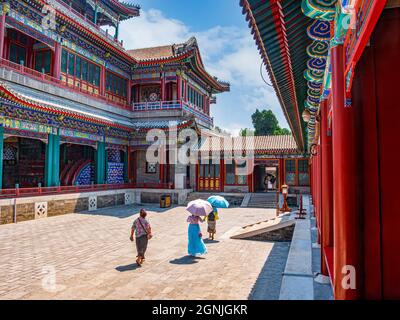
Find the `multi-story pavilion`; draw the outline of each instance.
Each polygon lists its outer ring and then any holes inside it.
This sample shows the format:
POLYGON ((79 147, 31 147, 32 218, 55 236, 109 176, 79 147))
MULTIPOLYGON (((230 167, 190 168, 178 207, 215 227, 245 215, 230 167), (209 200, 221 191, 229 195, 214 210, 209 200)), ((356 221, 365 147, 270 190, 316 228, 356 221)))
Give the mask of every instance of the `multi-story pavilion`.
POLYGON ((216 101, 215 94, 229 90, 229 84, 221 82, 207 73, 203 65, 196 39, 177 45, 127 51, 118 37, 119 22, 139 15, 140 8, 113 0, 83 1, 42 0, 26 1, 9 0, 2 2, 0 21, 0 100, 1 119, 0 138, 0 185, 7 196, 16 192, 10 189, 68 186, 75 185, 131 184, 157 188, 171 187, 174 183, 174 166, 144 162, 144 148, 150 144, 144 140, 147 130, 158 128, 168 132, 171 122, 178 131, 187 127, 210 129, 214 126, 210 113, 210 105, 216 101), (112 35, 103 30, 102 26, 112 26, 116 32, 112 35))
POLYGON ((398 1, 374 0, 287 0, 275 1, 241 0, 241 5, 284 112, 300 149, 311 154, 310 161, 313 203, 318 226, 322 260, 322 272, 331 278, 335 299, 400 299, 400 256, 397 252, 400 242, 398 227, 400 220, 397 207, 398 192, 396 184, 400 177, 396 164, 400 142, 397 126, 400 110, 397 95, 397 82, 393 77, 400 72, 399 52, 400 48, 400 9, 398 1))

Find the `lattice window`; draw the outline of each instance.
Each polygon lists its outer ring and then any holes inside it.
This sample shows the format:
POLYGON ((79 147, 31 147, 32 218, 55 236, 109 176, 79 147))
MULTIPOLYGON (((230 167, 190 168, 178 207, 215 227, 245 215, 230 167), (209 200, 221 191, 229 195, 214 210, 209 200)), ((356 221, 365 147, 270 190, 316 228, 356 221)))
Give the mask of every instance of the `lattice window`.
POLYGON ((47 202, 38 202, 40 203, 35 203, 35 219, 39 219, 47 217, 47 202))
POLYGON ((147 162, 146 165, 146 173, 152 174, 156 174, 157 172, 157 163, 151 163, 147 162))
POLYGON ((88 202, 89 200, 89 211, 92 211, 97 210, 97 196, 90 196, 88 202))

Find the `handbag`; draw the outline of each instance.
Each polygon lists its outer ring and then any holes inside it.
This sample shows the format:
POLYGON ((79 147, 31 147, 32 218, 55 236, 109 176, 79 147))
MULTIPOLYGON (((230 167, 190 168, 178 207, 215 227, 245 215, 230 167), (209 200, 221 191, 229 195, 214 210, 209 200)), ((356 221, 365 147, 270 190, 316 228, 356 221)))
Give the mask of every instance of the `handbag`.
POLYGON ((140 218, 138 218, 138 220, 141 226, 145 232, 147 236, 148 241, 149 240, 152 238, 152 234, 149 234, 146 229, 146 227, 145 229, 141 221, 140 222, 140 218))

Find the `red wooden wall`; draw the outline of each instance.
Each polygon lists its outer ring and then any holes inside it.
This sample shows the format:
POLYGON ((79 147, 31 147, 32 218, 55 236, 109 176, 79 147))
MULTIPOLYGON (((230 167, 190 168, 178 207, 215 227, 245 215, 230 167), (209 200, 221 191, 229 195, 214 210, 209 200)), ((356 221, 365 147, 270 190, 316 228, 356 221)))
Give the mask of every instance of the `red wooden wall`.
POLYGON ((360 164, 358 173, 359 179, 360 208, 363 218, 361 227, 363 237, 359 247, 363 254, 363 283, 359 284, 364 292, 365 298, 372 299, 400 299, 400 256, 399 252, 400 242, 400 168, 399 164, 400 152, 400 83, 398 79, 400 72, 400 8, 384 10, 369 44, 357 66, 352 92, 353 106, 357 113, 357 120, 360 164))

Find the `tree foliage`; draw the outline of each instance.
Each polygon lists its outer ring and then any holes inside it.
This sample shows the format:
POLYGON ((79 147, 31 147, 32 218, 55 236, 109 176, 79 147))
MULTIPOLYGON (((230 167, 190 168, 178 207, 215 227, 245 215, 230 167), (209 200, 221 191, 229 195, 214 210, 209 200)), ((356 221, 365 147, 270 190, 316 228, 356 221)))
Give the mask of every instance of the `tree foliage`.
MULTIPOLYGON (((261 111, 257 109, 252 116, 252 121, 254 128, 254 136, 273 135, 288 135, 292 133, 286 128, 281 128, 277 119, 274 113, 270 110, 263 110, 261 111)), ((241 130, 240 134, 243 135, 247 134, 252 130, 250 129, 246 128, 241 130)))
POLYGON ((254 130, 253 130, 249 128, 243 128, 245 129, 241 129, 239 135, 243 137, 248 136, 254 136, 254 130))

